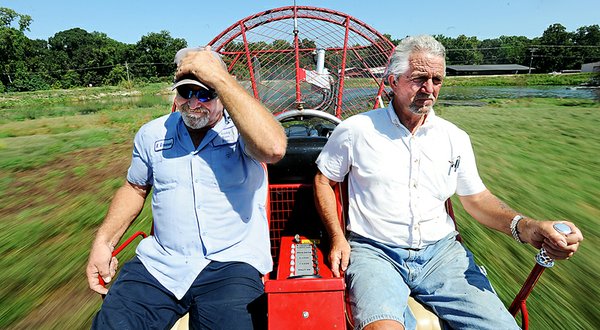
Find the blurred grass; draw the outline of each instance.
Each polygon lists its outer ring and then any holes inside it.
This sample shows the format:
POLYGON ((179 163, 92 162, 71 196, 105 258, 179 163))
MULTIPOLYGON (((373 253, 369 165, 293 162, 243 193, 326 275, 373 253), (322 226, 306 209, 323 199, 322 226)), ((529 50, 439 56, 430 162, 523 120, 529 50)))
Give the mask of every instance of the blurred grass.
MULTIPOLYGON (((0 110, 0 243, 0 270, 0 280, 4 285, 0 287, 0 329, 9 328, 22 329, 37 328, 68 329, 89 328, 93 314, 98 310, 101 300, 88 290, 84 274, 89 248, 95 231, 103 219, 113 193, 123 183, 131 152, 131 139, 138 128, 144 123, 170 111, 169 86, 157 85, 143 93, 139 91, 120 92, 109 88, 12 94, 3 95, 0 110)), ((147 207, 129 230, 150 230, 151 215, 147 207)), ((122 258, 129 259, 135 251, 130 248, 122 258)))
MULTIPOLYGON (((73 329, 90 327, 92 317, 101 304, 100 298, 89 291, 84 275, 86 260, 94 233, 104 216, 113 193, 123 182, 129 162, 133 135, 141 124, 171 111, 168 85, 155 84, 134 90, 107 88, 0 95, 0 256, 0 329, 73 329)), ((481 176, 488 187, 511 206, 527 215, 541 219, 571 219, 583 230, 585 239, 577 255, 569 261, 563 261, 545 272, 529 299, 531 329, 596 329, 600 323, 600 305, 597 301, 600 266, 597 262, 600 252, 594 248, 599 242, 597 224, 600 214, 600 104, 594 101, 551 99, 514 99, 510 100, 487 100, 482 107, 454 106, 437 106, 436 112, 470 133, 477 157, 481 176)), ((511 238, 484 228, 466 215, 459 202, 455 201, 459 226, 467 245, 485 266, 500 297, 508 305, 533 266, 535 250, 531 247, 516 244, 511 238)), ((148 231, 152 220, 148 204, 127 234, 140 229, 148 231)), ((127 249, 121 260, 129 259, 135 251, 127 249)))
MULTIPOLYGON (((577 224, 584 234, 585 239, 576 256, 568 261, 558 262, 555 267, 546 271, 528 300, 532 329, 598 329, 600 303, 595 299, 600 293, 598 286, 600 266, 597 262, 600 252, 596 248, 600 242, 598 223, 600 216, 600 125, 600 103, 586 100, 536 99, 514 100, 494 100, 489 106, 464 108, 450 107, 437 109, 444 117, 469 132, 477 158, 480 175, 488 187, 511 207, 537 219, 568 219, 577 224)), ((533 256, 536 252, 533 247, 515 244, 510 237, 486 229, 470 218, 455 199, 459 227, 468 247, 473 250, 479 262, 485 265, 498 293, 505 303, 509 305, 534 264, 533 256)))
POLYGON ((448 76, 444 81, 444 86, 539 86, 544 85, 549 86, 553 85, 558 86, 575 86, 590 83, 595 75, 591 73, 576 73, 572 74, 528 74, 508 75, 486 76, 448 76))
MULTIPOLYGON (((574 73, 572 74, 531 74, 474 76, 447 76, 444 80, 444 86, 542 86, 575 86, 589 84, 597 76, 592 73, 574 73)), ((361 87, 375 83, 373 79, 369 78, 348 78, 344 80, 344 88, 361 87)))

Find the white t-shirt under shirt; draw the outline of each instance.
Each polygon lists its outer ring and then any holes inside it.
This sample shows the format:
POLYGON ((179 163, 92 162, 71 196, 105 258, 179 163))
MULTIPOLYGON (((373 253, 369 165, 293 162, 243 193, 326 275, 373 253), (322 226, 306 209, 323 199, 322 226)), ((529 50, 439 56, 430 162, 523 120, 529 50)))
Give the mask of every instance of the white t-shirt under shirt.
POLYGON ((462 196, 480 193, 486 189, 478 174, 473 151, 468 135, 453 124, 439 117, 431 110, 422 126, 413 135, 402 125, 391 104, 386 108, 369 111, 349 118, 336 127, 317 160, 318 169, 331 180, 341 183, 348 174, 349 209, 347 229, 360 235, 389 245, 407 248, 422 248, 443 238, 456 229, 445 209, 444 202, 455 193, 462 196))

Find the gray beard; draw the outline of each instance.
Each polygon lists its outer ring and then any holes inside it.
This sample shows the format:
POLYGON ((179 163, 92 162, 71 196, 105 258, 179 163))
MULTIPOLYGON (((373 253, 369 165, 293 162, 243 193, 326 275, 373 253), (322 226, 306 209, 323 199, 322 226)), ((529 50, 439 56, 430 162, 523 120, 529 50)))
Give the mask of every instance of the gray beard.
POLYGON ((418 115, 424 115, 429 113, 432 108, 432 106, 424 106, 420 107, 413 103, 409 107, 410 112, 411 112, 418 115))
POLYGON ((203 128, 207 126, 209 121, 209 115, 207 114, 203 116, 199 117, 200 116, 195 116, 185 112, 181 112, 181 115, 184 122, 186 126, 192 129, 198 129, 203 128))

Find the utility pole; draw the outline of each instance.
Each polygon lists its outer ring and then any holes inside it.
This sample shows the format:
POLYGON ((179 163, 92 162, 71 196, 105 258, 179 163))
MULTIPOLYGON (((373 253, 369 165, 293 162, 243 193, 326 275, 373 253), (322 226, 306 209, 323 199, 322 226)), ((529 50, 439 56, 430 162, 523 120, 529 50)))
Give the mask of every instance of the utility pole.
POLYGON ((125 64, 127 76, 128 85, 131 86, 129 71, 128 63, 127 60, 125 64))
POLYGON ((534 56, 534 52, 538 50, 535 48, 531 48, 530 50, 531 54, 529 68, 528 74, 531 74, 533 58, 534 56))

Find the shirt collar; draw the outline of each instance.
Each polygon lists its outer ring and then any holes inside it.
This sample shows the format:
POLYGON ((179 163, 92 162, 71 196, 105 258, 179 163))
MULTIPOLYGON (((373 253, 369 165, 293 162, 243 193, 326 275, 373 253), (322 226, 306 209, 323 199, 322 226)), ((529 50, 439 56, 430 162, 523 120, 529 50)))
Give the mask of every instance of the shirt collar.
MULTIPOLYGON (((214 127, 207 131, 206 136, 202 140, 196 150, 200 150, 203 148, 211 141, 224 129, 228 127, 231 122, 231 119, 226 110, 224 110, 224 115, 214 127)), ((192 149, 193 146, 186 127, 180 114, 179 120, 177 126, 177 135, 179 140, 181 144, 186 145, 188 140, 192 149)))

